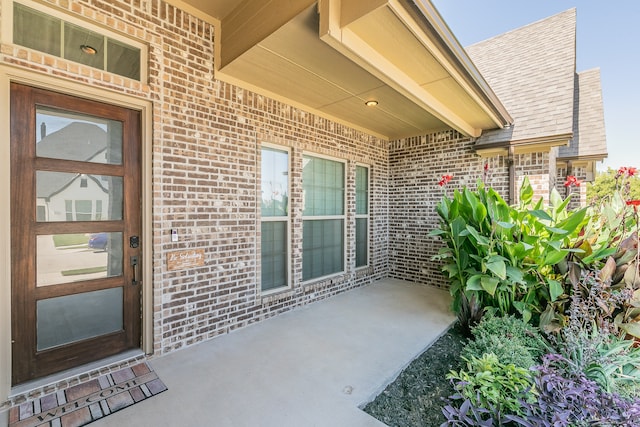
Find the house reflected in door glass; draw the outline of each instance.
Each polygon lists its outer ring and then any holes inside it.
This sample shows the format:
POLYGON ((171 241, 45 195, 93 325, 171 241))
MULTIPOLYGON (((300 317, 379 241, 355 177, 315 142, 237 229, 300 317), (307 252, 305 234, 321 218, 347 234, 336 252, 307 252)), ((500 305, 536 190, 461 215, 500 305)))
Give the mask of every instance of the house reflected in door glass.
POLYGON ((37 106, 36 111, 36 156, 40 157, 108 164, 122 164, 122 151, 123 125, 121 121, 110 120, 48 107, 37 106))

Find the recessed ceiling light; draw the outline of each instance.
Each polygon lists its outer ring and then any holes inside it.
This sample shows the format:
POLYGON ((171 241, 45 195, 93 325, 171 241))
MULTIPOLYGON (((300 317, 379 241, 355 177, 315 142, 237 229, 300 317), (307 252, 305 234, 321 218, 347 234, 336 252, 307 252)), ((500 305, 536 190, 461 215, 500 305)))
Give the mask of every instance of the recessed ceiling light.
POLYGON ((94 48, 94 47, 87 45, 81 45, 80 48, 82 52, 87 54, 90 55, 94 55, 97 53, 97 49, 94 48))
POLYGON ((365 102, 365 105, 369 107, 377 106, 378 105, 378 101, 374 100, 370 100, 365 102))

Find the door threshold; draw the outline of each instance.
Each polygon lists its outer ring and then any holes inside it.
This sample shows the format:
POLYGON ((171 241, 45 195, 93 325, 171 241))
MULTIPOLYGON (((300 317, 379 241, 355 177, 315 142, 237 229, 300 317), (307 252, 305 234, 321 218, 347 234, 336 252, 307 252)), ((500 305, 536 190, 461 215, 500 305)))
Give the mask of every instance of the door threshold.
POLYGON ((71 369, 23 383, 12 387, 9 394, 9 400, 17 401, 16 397, 23 396, 29 400, 39 396, 39 394, 45 394, 56 391, 62 386, 67 386, 73 381, 80 383, 98 376, 105 373, 105 369, 110 371, 124 367, 127 365, 140 362, 146 360, 146 354, 140 349, 134 349, 71 369), (36 389, 41 389, 41 393, 33 393, 36 389))

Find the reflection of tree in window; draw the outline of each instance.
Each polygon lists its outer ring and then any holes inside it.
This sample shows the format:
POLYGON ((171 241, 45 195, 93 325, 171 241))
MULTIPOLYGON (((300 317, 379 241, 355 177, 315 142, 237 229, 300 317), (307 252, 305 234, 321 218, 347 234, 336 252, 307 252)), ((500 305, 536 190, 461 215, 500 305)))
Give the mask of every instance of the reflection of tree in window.
POLYGON ((303 156, 303 189, 304 195, 303 218, 303 255, 302 259, 303 273, 303 281, 338 273, 344 271, 345 175, 345 166, 343 162, 309 156, 303 156))
POLYGON ((263 147, 261 153, 261 290, 265 291, 287 286, 289 282, 288 265, 288 232, 289 228, 288 205, 288 192, 289 184, 288 179, 289 157, 288 152, 267 147, 263 147))

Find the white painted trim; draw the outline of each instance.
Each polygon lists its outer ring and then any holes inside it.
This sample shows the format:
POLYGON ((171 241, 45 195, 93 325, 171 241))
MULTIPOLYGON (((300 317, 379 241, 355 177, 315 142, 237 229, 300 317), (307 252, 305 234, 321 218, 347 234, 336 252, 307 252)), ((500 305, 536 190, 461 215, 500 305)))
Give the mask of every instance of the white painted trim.
MULTIPOLYGON (((256 251, 257 255, 256 264, 258 267, 256 281, 258 285, 257 289, 259 297, 263 297, 289 291, 293 288, 292 271, 292 240, 291 197, 292 181, 291 183, 292 169, 292 151, 290 147, 274 144, 267 142, 263 142, 258 145, 260 154, 257 158, 261 165, 262 157, 262 149, 265 148, 282 152, 287 154, 287 169, 288 173, 287 180, 287 190, 289 199, 287 216, 267 217, 262 217, 261 212, 261 202, 257 200, 257 214, 258 222, 257 226, 259 230, 263 222, 286 222, 287 226, 286 238, 287 244, 287 260, 286 264, 287 276, 287 282, 286 286, 271 289, 264 291, 262 289, 262 281, 261 276, 262 270, 261 253, 262 255, 261 240, 256 239, 256 244, 260 249, 256 251)), ((260 166, 260 175, 257 181, 258 189, 257 194, 259 198, 261 194, 262 170, 260 166)))
MULTIPOLYGON (((372 241, 371 236, 371 221, 370 217, 371 207, 371 166, 366 164, 356 163, 355 174, 354 178, 357 178, 357 167, 365 167, 367 171, 367 214, 357 214, 357 180, 355 180, 356 184, 354 189, 356 200, 356 210, 355 219, 367 219, 367 257, 366 264, 361 266, 355 266, 355 269, 358 270, 367 268, 370 266, 371 244, 372 241)), ((354 243, 357 251, 357 238, 354 243)), ((356 225, 354 220, 354 226, 356 225)), ((353 264, 355 265, 355 259, 353 264)), ((356 229, 354 232, 355 237, 355 233, 356 229)))
MULTIPOLYGON (((342 275, 346 273, 348 269, 347 263, 348 247, 348 215, 347 208, 348 198, 347 177, 349 164, 347 160, 334 157, 313 152, 303 151, 302 156, 303 163, 300 171, 300 177, 303 177, 304 161, 304 157, 313 157, 340 163, 344 164, 343 177, 344 186, 343 205, 343 214, 330 216, 305 216, 303 212, 304 210, 304 200, 300 210, 301 214, 300 218, 302 228, 305 220, 338 220, 342 219, 343 223, 343 271, 332 273, 326 276, 301 281, 303 286, 312 283, 331 277, 342 275)), ((302 183, 302 189, 304 193, 304 183, 302 183)), ((302 271, 304 276, 304 266, 302 266, 302 271)), ((303 254, 301 251, 301 258, 303 258, 303 254)), ((302 238, 304 241, 304 232, 302 238)))
POLYGON ((153 248, 152 219, 152 103, 145 99, 124 95, 117 92, 101 89, 11 66, 0 64, 0 142, 0 182, 0 235, 5 237, 0 240, 0 402, 6 401, 11 389, 11 291, 10 200, 10 83, 15 82, 84 98, 108 103, 136 110, 141 111, 142 175, 142 248, 149 248, 142 253, 143 265, 142 332, 142 350, 147 353, 153 353, 153 295, 152 252, 153 248))

